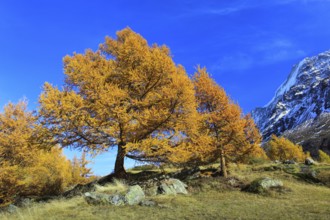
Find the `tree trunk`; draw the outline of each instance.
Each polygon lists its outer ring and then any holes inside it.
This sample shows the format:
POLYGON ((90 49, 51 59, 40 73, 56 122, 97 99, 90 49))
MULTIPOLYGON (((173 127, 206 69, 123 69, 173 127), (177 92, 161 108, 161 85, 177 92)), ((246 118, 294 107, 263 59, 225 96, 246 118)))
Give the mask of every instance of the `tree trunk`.
POLYGON ((125 144, 121 143, 119 143, 118 146, 118 150, 115 164, 114 173, 114 174, 116 178, 125 179, 127 178, 127 174, 124 167, 124 160, 126 153, 124 148, 125 144))
POLYGON ((228 174, 227 175, 227 170, 225 156, 223 148, 220 153, 220 175, 226 178, 227 178, 228 174))

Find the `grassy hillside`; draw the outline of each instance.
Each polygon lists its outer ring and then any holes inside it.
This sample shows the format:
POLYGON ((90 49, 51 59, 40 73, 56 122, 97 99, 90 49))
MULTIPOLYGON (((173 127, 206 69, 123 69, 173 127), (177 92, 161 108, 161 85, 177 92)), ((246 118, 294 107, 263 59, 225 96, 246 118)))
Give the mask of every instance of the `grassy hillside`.
MULTIPOLYGON (((330 219, 330 189, 322 183, 313 183, 309 180, 298 175, 294 172, 295 168, 291 165, 268 165, 252 166, 241 165, 231 167, 231 176, 234 177, 244 183, 248 183, 257 178, 266 176, 282 180, 286 190, 283 192, 275 192, 265 195, 260 195, 244 192, 236 187, 231 187, 227 184, 227 180, 217 177, 206 177, 188 182, 190 193, 189 195, 171 196, 158 196, 150 199, 155 200, 159 205, 155 207, 127 206, 116 207, 110 206, 91 206, 86 203, 83 198, 78 197, 68 200, 63 199, 41 204, 36 204, 28 208, 21 209, 15 214, 4 214, 0 215, 0 219, 114 219, 222 219, 330 219)), ((314 168, 325 181, 329 181, 330 171, 330 166, 324 165, 314 168)))

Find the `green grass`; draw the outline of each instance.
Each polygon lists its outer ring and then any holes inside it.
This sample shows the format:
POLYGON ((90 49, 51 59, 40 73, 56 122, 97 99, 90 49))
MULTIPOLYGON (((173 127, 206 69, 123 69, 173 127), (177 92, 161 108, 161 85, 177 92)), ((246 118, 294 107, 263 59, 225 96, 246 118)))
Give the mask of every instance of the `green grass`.
MULTIPOLYGON (((29 208, 21 209, 17 214, 11 215, 7 214, 0 215, 0 219, 24 219, 28 220, 49 219, 154 219, 231 219, 330 219, 330 188, 322 185, 317 185, 306 182, 282 170, 266 171, 264 168, 269 165, 261 165, 256 167, 248 166, 233 166, 231 175, 236 177, 247 183, 259 177, 268 176, 282 180, 285 186, 290 189, 290 192, 284 193, 276 193, 266 196, 243 192, 238 189, 225 187, 223 178, 206 178, 199 182, 199 189, 194 188, 197 181, 189 183, 192 193, 188 195, 172 196, 158 196, 150 199, 157 201, 160 206, 156 207, 126 206, 119 207, 107 206, 89 206, 82 198, 78 197, 68 200, 59 200, 48 203, 41 204, 37 204, 29 208)), ((327 171, 329 167, 318 168, 327 171)))

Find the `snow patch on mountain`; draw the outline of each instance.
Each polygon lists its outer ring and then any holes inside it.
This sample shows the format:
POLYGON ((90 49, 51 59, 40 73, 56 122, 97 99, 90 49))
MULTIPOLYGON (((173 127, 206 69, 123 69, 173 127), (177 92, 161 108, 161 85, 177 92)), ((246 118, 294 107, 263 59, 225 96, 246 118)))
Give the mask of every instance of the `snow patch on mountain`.
POLYGON ((280 96, 282 95, 289 90, 292 86, 296 84, 297 78, 298 75, 301 67, 304 63, 304 60, 303 60, 297 65, 296 65, 291 73, 288 78, 277 90, 274 97, 273 98, 269 103, 264 106, 265 107, 269 106, 275 99, 275 98, 280 96))
POLYGON ((294 66, 286 81, 278 88, 272 100, 268 104, 263 107, 257 108, 252 111, 252 115, 263 135, 267 139, 272 134, 281 135, 284 131, 292 129, 308 120, 314 120, 321 114, 325 112, 330 112, 330 51, 327 51, 314 57, 306 58, 294 66))

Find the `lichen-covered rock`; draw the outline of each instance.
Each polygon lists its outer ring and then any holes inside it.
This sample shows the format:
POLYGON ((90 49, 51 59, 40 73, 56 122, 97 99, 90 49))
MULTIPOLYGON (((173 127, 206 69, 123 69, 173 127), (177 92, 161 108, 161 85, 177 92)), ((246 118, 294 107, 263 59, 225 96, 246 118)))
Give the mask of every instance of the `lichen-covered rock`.
POLYGON ((7 212, 12 214, 17 212, 19 208, 16 206, 12 204, 11 204, 7 206, 3 208, 2 207, 0 211, 2 211, 7 212))
POLYGON ((117 206, 125 205, 126 201, 125 196, 121 195, 111 195, 109 198, 110 204, 117 206))
POLYGON ((186 189, 187 185, 185 184, 181 181, 177 179, 171 179, 173 178, 169 179, 168 179, 161 181, 161 183, 158 190, 160 194, 170 195, 183 194, 188 194, 188 192, 186 189))
POLYGON ((304 180, 308 182, 317 183, 321 182, 320 181, 318 178, 318 173, 313 169, 309 166, 304 166, 302 167, 301 168, 301 172, 299 173, 298 174, 299 177, 304 180))
POLYGON ((89 192, 85 192, 87 193, 84 193, 84 198, 87 203, 93 205, 100 205, 111 204, 110 198, 111 199, 109 195, 100 193, 89 192))
POLYGON ((33 203, 37 201, 37 199, 27 198, 26 198, 21 197, 17 198, 13 204, 18 207, 28 207, 33 205, 33 203))
POLYGON ((152 186, 146 188, 145 190, 145 194, 148 196, 155 196, 157 195, 159 190, 157 189, 160 188, 156 185, 152 185, 152 186))
POLYGON ((159 192, 160 194, 169 195, 176 195, 176 192, 174 188, 169 186, 169 185, 165 183, 161 183, 161 185, 159 187, 159 192))
POLYGON ((145 195, 142 189, 139 185, 136 185, 129 187, 128 191, 125 196, 126 203, 130 205, 136 205, 138 204, 145 199, 145 195))
POLYGON ((92 183, 84 184, 86 185, 80 184, 76 185, 74 188, 67 191, 62 194, 64 197, 68 198, 72 198, 76 196, 80 196, 85 194, 84 193, 90 192, 94 192, 96 191, 95 182, 90 182, 92 183))
POLYGON ((285 160, 284 159, 283 164, 298 164, 292 159, 290 160, 285 160))
POLYGON ((316 165, 316 162, 311 158, 306 158, 305 163, 305 165, 316 165))
POLYGON ((154 201, 150 200, 143 200, 145 201, 141 201, 139 204, 139 205, 144 206, 149 206, 150 207, 155 206, 158 204, 154 201))
POLYGON ((283 182, 279 180, 275 179, 272 179, 268 177, 265 177, 254 180, 247 188, 245 188, 246 191, 256 193, 263 193, 268 191, 269 189, 274 188, 278 188, 283 187, 283 182))

